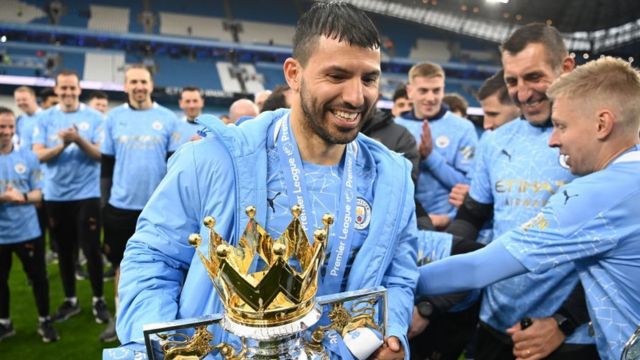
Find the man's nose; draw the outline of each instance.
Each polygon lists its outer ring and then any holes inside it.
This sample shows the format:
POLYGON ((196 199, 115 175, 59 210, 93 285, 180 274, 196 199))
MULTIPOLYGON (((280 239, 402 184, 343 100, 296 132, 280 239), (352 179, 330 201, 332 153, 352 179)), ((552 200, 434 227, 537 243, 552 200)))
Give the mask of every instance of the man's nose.
POLYGON ((364 103, 364 94, 363 85, 359 78, 355 78, 348 81, 345 85, 343 91, 342 97, 343 101, 347 103, 355 108, 361 107, 364 103))

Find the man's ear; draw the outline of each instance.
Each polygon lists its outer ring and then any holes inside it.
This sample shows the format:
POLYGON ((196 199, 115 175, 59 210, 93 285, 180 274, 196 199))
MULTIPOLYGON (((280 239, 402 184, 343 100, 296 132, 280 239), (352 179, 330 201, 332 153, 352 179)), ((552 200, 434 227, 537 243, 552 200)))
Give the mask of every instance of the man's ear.
POLYGON ((302 73, 303 68, 299 61, 291 57, 286 59, 283 65, 283 69, 285 78, 287 83, 294 92, 298 92, 300 88, 301 79, 302 73))
POLYGON ((562 66, 562 74, 565 74, 570 72, 575 69, 575 65, 576 66, 574 58, 570 57, 571 56, 567 56, 563 59, 562 66))
POLYGON ((596 136, 598 140, 604 140, 613 132, 616 118, 614 113, 610 110, 605 108, 597 111, 597 125, 596 136))

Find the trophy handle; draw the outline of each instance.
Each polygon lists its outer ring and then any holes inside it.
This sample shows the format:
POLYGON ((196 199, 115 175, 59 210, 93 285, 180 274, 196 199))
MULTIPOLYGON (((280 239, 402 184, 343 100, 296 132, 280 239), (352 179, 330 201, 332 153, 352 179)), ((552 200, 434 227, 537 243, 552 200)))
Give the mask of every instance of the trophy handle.
POLYGON ((621 356, 621 360, 640 360, 640 327, 638 327, 635 332, 631 336, 625 345, 621 356))
POLYGON ((331 322, 327 325, 317 327, 323 331, 334 330, 344 337, 349 332, 359 328, 367 328, 378 331, 384 337, 386 334, 386 328, 387 324, 386 313, 386 297, 387 293, 385 287, 375 287, 373 288, 330 295, 318 298, 318 302, 321 306, 330 308, 328 315, 331 322), (349 307, 345 307, 345 303, 352 301, 349 307))
MULTIPOLYGON (((222 319, 222 314, 216 314, 195 319, 185 319, 164 323, 153 324, 144 326, 143 333, 147 350, 147 355, 150 360, 167 359, 183 360, 190 359, 203 359, 209 352, 219 349, 221 354, 226 351, 230 356, 235 356, 235 349, 224 343, 212 345, 213 336, 207 329, 208 326, 215 325, 219 326, 222 319), (191 336, 180 331, 189 329, 194 328, 194 334, 191 336)), ((240 353, 245 350, 241 348, 240 353)), ((227 360, 234 360, 236 359, 230 358, 227 360)))

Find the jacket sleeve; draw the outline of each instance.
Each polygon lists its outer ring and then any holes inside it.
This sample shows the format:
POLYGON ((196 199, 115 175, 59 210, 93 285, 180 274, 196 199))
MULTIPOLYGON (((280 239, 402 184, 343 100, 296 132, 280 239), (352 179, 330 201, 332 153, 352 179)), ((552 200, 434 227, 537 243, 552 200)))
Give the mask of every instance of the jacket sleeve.
POLYGON ((128 241, 121 267, 119 288, 120 310, 117 319, 117 332, 121 343, 143 343, 143 329, 144 324, 175 320, 177 316, 179 295, 194 252, 187 240, 190 233, 199 232, 198 212, 200 201, 192 147, 188 146, 181 149, 171 161, 166 175, 152 196, 139 217, 135 233, 128 241))
POLYGON ((400 228, 396 247, 391 249, 393 256, 382 281, 382 285, 386 287, 388 292, 388 336, 396 336, 402 343, 407 360, 409 359, 409 345, 407 337, 407 332, 411 322, 414 303, 414 292, 418 275, 417 268, 417 228, 415 210, 413 203, 413 187, 407 175, 405 187, 407 189, 401 219, 399 224, 400 228))
POLYGON ((463 134, 454 157, 453 163, 449 163, 443 155, 434 150, 425 160, 421 161, 421 168, 430 171, 439 181, 450 189, 459 183, 470 183, 468 174, 472 168, 475 148, 477 144, 477 136, 471 124, 463 134))

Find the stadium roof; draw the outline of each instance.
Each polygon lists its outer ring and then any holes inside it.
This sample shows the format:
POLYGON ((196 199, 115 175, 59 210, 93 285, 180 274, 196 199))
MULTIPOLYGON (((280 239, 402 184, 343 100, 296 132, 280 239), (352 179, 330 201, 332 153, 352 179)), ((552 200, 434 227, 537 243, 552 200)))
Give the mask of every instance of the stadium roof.
POLYGON ((393 2, 419 6, 426 9, 439 9, 471 18, 476 17, 494 20, 510 24, 524 24, 532 22, 544 22, 551 20, 552 24, 562 32, 570 33, 574 32, 603 30, 623 25, 630 22, 634 22, 640 18, 640 1, 636 0, 498 0, 491 1, 480 0, 397 0, 393 2))
POLYGON ((640 40, 640 1, 636 0, 391 0, 345 0, 365 10, 389 16, 396 17, 434 27, 491 41, 502 42, 515 28, 531 22, 545 22, 558 28, 563 34, 571 50, 598 52, 621 47, 640 40))

